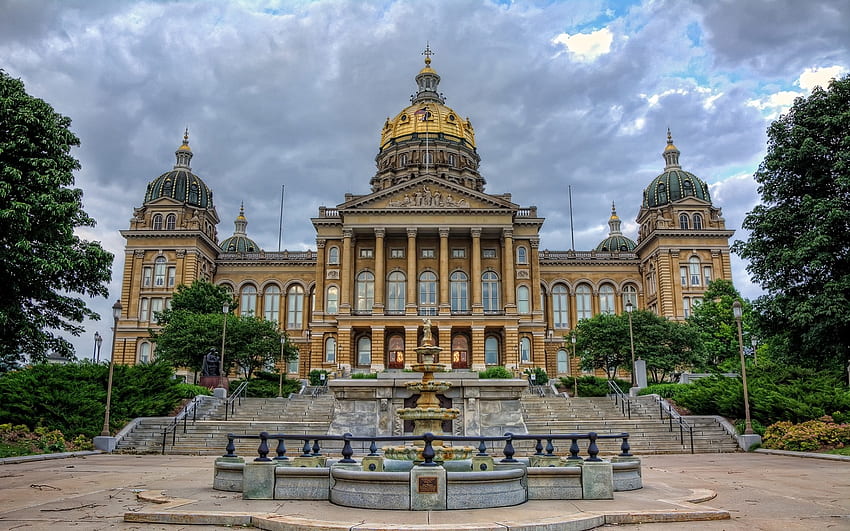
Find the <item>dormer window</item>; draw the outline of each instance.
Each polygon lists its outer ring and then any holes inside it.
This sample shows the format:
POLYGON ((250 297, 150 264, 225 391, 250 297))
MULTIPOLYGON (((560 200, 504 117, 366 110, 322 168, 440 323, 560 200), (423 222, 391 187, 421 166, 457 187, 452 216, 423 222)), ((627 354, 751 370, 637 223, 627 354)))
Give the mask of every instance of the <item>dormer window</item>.
POLYGON ((162 230, 163 224, 163 218, 161 214, 155 214, 152 219, 152 226, 153 230, 162 230))

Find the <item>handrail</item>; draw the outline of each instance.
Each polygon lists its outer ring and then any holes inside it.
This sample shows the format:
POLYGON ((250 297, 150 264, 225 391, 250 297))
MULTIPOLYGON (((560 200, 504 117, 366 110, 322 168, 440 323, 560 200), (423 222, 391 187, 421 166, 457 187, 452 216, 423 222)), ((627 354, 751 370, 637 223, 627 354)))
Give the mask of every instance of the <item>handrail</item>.
POLYGON ((622 414, 631 420, 631 400, 621 389, 617 383, 613 380, 608 380, 608 387, 613 392, 613 396, 615 401, 615 405, 620 405, 622 414))
POLYGON ((249 382, 247 379, 241 383, 236 390, 230 397, 228 397, 225 403, 225 416, 224 420, 228 421, 228 411, 231 415, 235 413, 236 402, 238 402, 241 407, 242 399, 244 397, 249 382))
POLYGON ((693 427, 684 422, 681 415, 677 412, 659 396, 655 395, 656 400, 658 401, 659 407, 660 420, 664 423, 664 413, 667 412, 669 423, 669 431, 673 432, 673 420, 675 420, 679 427, 680 435, 680 443, 685 447, 684 436, 684 431, 688 431, 690 440, 690 448, 692 455, 694 452, 694 448, 693 427))
POLYGON ((369 442, 369 456, 379 456, 377 442, 403 442, 420 441, 424 442, 422 456, 424 461, 422 466, 437 466, 433 459, 436 455, 432 443, 436 440, 454 442, 479 442, 477 456, 488 456, 486 442, 505 441, 502 463, 515 463, 513 442, 520 440, 536 440, 535 456, 554 457, 555 446, 552 441, 570 440, 568 460, 583 461, 602 461, 598 456, 599 451, 596 441, 600 439, 622 439, 620 457, 631 457, 628 433, 624 432, 616 434, 578 433, 554 434, 514 434, 509 432, 502 436, 462 436, 436 435, 430 432, 422 435, 396 436, 355 436, 349 433, 343 435, 279 434, 271 434, 262 431, 259 435, 245 435, 228 433, 228 443, 223 457, 237 457, 234 441, 238 439, 259 439, 260 443, 257 450, 259 457, 253 460, 259 462, 268 462, 273 460, 267 456, 270 452, 268 440, 278 440, 275 460, 282 461, 288 460, 285 441, 303 441, 301 457, 314 457, 322 455, 320 441, 343 441, 342 456, 340 463, 354 463, 351 442, 369 442), (588 440, 587 452, 589 457, 585 459, 579 456, 580 449, 577 440, 588 440), (548 444, 543 445, 545 439, 548 444))
POLYGON ((166 449, 166 440, 168 432, 172 434, 172 439, 171 446, 176 445, 176 432, 181 420, 183 421, 183 434, 187 433, 187 424, 190 413, 192 416, 192 424, 197 420, 197 414, 198 404, 206 398, 204 395, 197 395, 188 403, 184 407, 162 431, 162 443, 161 452, 164 456, 166 449))

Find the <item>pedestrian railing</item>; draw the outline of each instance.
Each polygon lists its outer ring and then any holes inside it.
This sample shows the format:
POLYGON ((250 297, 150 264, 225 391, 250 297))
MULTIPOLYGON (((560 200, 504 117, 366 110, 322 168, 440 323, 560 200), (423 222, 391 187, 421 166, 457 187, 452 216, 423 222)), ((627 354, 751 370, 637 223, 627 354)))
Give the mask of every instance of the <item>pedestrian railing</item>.
POLYGON ((612 380, 608 380, 608 387, 611 392, 611 396, 614 400, 616 405, 618 405, 621 409, 622 414, 631 420, 631 399, 624 393, 616 382, 612 380))
POLYGON ((176 445, 176 434, 181 422, 184 435, 187 432, 187 425, 190 419, 193 424, 197 419, 197 415, 198 407, 206 397, 204 396, 196 396, 189 402, 183 408, 162 431, 162 446, 161 450, 163 455, 165 454, 168 434, 171 434, 171 446, 176 445))

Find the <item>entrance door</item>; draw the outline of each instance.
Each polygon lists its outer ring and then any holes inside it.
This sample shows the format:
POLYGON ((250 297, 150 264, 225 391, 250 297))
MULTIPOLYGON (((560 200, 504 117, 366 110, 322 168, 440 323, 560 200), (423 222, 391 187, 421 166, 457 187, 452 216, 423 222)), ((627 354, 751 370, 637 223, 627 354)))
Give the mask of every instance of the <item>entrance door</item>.
POLYGON ((452 369, 468 369, 469 365, 468 338, 464 335, 456 335, 452 340, 452 369))
POLYGON ((404 341, 401 335, 393 335, 389 337, 387 357, 388 355, 387 366, 390 369, 404 369, 404 341))

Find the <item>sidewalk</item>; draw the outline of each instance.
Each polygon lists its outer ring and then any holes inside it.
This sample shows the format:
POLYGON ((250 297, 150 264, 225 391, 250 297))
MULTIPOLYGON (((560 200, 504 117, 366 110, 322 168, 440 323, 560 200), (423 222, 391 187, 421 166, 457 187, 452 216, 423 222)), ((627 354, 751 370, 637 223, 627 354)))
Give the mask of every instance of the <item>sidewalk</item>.
POLYGON ((548 529, 586 529, 607 523, 674 521, 631 526, 640 530, 708 529, 745 530, 850 528, 850 462, 753 453, 643 456, 643 490, 615 494, 614 501, 529 502, 519 506, 499 509, 434 512, 413 512, 349 509, 324 502, 268 501, 243 501, 240 494, 212 490, 213 457, 102 454, 0 465, 0 530, 80 529, 91 530, 198 530, 231 529, 249 521, 250 515, 271 515, 259 524, 268 529, 548 529), (127 521, 164 519, 171 524, 127 521), (695 518, 704 519, 694 522, 681 521, 695 518), (732 518, 710 521, 706 518, 732 518))

